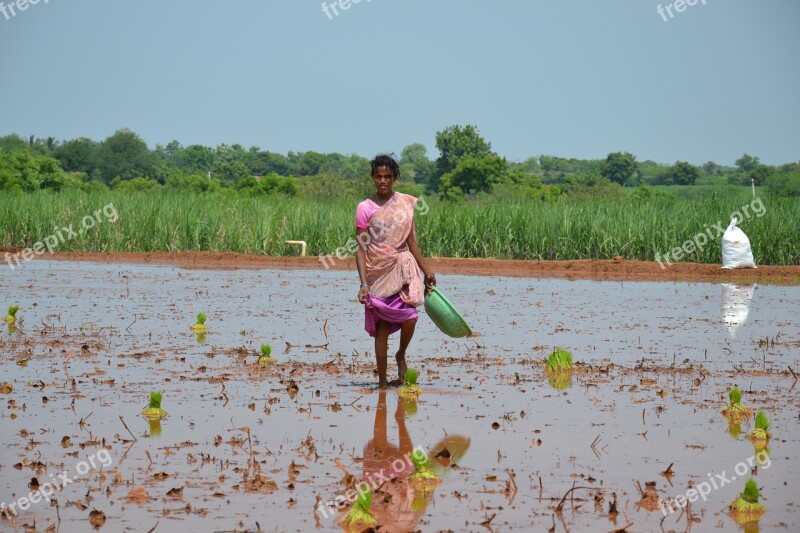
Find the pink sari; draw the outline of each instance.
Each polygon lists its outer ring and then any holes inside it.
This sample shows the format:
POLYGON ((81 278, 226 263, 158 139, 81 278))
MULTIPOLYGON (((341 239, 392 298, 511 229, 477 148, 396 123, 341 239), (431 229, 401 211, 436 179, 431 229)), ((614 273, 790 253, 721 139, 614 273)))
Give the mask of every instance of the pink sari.
POLYGON ((407 239, 415 230, 413 216, 417 199, 412 196, 397 192, 373 214, 369 221, 368 231, 369 239, 365 248, 367 282, 371 288, 365 307, 365 328, 371 336, 375 336, 377 322, 382 319, 390 324, 390 333, 400 330, 401 323, 418 318, 416 307, 422 304, 424 297, 422 273, 407 244, 407 239))

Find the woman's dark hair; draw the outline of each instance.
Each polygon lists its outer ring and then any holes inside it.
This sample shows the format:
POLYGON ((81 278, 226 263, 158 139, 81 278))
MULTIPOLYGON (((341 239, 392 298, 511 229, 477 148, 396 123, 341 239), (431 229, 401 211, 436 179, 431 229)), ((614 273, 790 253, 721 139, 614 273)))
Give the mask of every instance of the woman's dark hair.
POLYGON ((385 167, 389 168, 394 178, 398 180, 400 173, 400 167, 392 154, 379 154, 370 162, 371 166, 371 176, 375 176, 377 169, 381 167, 385 167))

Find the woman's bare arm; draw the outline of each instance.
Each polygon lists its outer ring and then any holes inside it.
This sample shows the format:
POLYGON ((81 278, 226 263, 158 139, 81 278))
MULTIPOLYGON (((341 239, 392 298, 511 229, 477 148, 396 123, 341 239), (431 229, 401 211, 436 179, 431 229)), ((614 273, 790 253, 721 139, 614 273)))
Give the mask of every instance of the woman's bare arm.
POLYGON ((356 251, 356 263, 361 285, 358 295, 359 302, 364 303, 366 299, 369 290, 366 272, 366 260, 365 249, 360 243, 367 243, 369 237, 367 229, 357 229, 356 238, 358 245, 356 251))
POLYGON ((415 222, 412 222, 412 229, 406 242, 410 251, 426 278, 426 285, 436 285, 436 281, 434 272, 429 267, 422 254, 415 237, 415 222))

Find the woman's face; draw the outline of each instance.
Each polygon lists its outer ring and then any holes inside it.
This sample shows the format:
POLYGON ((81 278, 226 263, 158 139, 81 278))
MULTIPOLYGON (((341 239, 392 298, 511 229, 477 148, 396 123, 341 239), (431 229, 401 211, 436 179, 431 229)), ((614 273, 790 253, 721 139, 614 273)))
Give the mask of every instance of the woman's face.
POLYGON ((373 181, 377 193, 383 196, 392 194, 393 186, 395 182, 395 178, 394 178, 390 168, 385 166, 375 168, 375 172, 373 176, 373 181))

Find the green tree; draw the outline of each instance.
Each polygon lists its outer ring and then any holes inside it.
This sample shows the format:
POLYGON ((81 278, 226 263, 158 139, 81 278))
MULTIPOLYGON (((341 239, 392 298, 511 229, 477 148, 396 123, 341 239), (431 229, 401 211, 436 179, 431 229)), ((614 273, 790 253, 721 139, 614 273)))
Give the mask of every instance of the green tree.
POLYGON ((485 154, 481 156, 468 156, 461 158, 456 168, 441 177, 440 189, 445 196, 460 197, 462 193, 474 195, 480 192, 491 192, 492 186, 500 181, 507 167, 507 161, 494 154, 485 154))
POLYGON ((280 154, 267 151, 259 151, 250 158, 249 163, 249 167, 251 175, 258 175, 262 176, 270 173, 274 173, 283 176, 288 176, 293 175, 292 165, 286 156, 280 154))
POLYGON ((191 145, 180 150, 175 153, 175 160, 178 167, 183 169, 200 172, 206 174, 212 170, 215 162, 215 157, 213 149, 200 145, 191 145))
POLYGON ((743 172, 749 174, 753 170, 759 165, 760 161, 758 157, 751 156, 746 153, 734 162, 737 168, 743 172))
POLYGON ((702 165, 703 170, 707 176, 714 176, 720 174, 722 167, 716 163, 712 161, 708 161, 702 165))
POLYGON ((17 134, 12 134, 0 137, 0 152, 12 152, 29 149, 27 141, 17 134))
POLYGON ((694 185, 699 176, 699 171, 697 167, 687 162, 679 161, 672 166, 671 172, 672 182, 678 185, 694 185))
POLYGON ((41 189, 47 189, 60 190, 65 187, 80 186, 80 180, 72 178, 65 173, 54 158, 34 154, 27 150, 21 150, 11 153, 0 152, 0 190, 12 190, 30 192, 41 189))
POLYGON ((748 174, 749 178, 752 179, 755 185, 761 185, 765 184, 769 176, 775 172, 775 168, 768 165, 759 164, 754 167, 751 170, 748 174))
POLYGON ((542 168, 540 165, 540 161, 538 157, 533 156, 520 163, 514 164, 512 166, 521 170, 528 173, 537 173, 541 172, 542 168))
POLYGON ((100 144, 95 151, 95 156, 93 177, 105 183, 110 183, 114 178, 118 177, 123 180, 151 176, 155 166, 155 159, 144 141, 135 133, 126 129, 117 131, 100 144))
POLYGON ((326 156, 327 160, 317 174, 308 174, 311 175, 318 175, 322 173, 332 173, 343 177, 346 179, 358 179, 369 175, 370 169, 369 160, 361 156, 355 155, 346 156, 336 153, 331 153, 326 156))
POLYGON ((426 186, 430 185, 432 177, 436 171, 436 163, 428 159, 427 154, 427 149, 422 143, 413 143, 405 147, 401 153, 401 157, 402 173, 412 178, 415 183, 426 186))
POLYGON ((297 171, 300 176, 314 176, 320 173, 325 167, 328 162, 328 158, 323 154, 312 151, 307 151, 300 156, 298 162, 297 171))
POLYGON ((600 171, 601 175, 611 181, 624 186, 637 170, 636 157, 629 153, 614 152, 609 154, 602 165, 600 171))
POLYGON ((766 178, 766 184, 771 194, 782 197, 800 197, 800 168, 784 171, 772 174, 766 178))
POLYGON ((244 162, 237 160, 233 161, 227 162, 217 162, 213 175, 219 178, 226 185, 234 184, 240 180, 250 177, 250 173, 248 167, 244 162))
POLYGON ((94 169, 95 153, 98 147, 98 143, 86 137, 82 137, 77 139, 64 142, 54 150, 54 156, 60 163, 63 169, 69 172, 83 172, 91 175, 94 169))
POLYGON ((481 137, 476 127, 472 125, 462 126, 455 125, 438 132, 436 136, 436 146, 440 154, 436 161, 436 171, 432 177, 430 185, 433 190, 439 190, 443 176, 454 171, 462 160, 468 157, 479 159, 485 156, 493 155, 490 144, 481 137))

